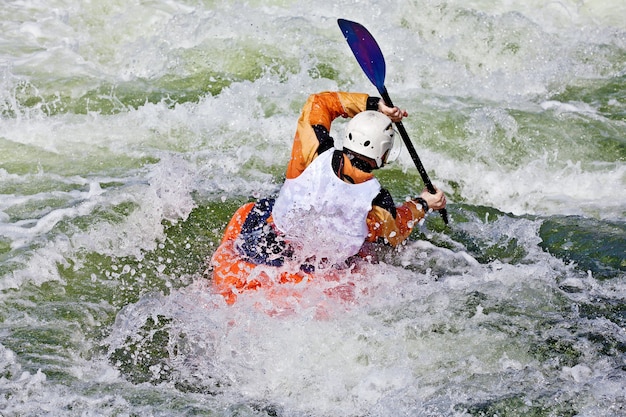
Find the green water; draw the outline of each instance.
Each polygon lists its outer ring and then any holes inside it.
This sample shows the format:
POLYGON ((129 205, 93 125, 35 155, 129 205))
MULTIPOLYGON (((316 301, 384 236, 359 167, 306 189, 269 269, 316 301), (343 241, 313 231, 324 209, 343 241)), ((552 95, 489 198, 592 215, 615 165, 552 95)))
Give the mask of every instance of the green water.
MULTIPOLYGON (((32 1, 7 3, 0 11, 0 341, 0 414, 8 416, 174 416, 473 416, 626 416, 624 354, 626 251, 626 90, 623 6, 603 1, 544 3, 460 2, 346 5, 292 1, 266 2, 79 2, 56 0, 44 4, 32 1), (380 264, 362 265, 362 271, 346 278, 357 295, 354 303, 336 303, 312 284, 290 314, 276 315, 261 292, 245 295, 231 308, 212 292, 207 263, 234 211, 243 203, 276 194, 282 183, 300 108, 311 92, 340 89, 377 94, 356 63, 336 24, 337 16, 362 21, 375 35, 386 58, 388 93, 411 114, 404 124, 434 184, 447 192, 450 226, 433 212, 400 249, 379 248, 380 264)), ((423 184, 406 152, 376 176, 398 202, 421 193, 423 184)), ((332 134, 339 139, 346 121, 337 121, 332 134)))

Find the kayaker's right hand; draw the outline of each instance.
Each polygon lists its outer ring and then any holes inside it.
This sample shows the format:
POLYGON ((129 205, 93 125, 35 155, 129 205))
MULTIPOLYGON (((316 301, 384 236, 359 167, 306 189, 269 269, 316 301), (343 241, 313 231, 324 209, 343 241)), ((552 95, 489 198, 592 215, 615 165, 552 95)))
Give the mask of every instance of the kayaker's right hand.
POLYGON ((434 210, 434 211, 439 210, 445 208, 447 203, 445 194, 441 190, 437 189, 435 194, 431 194, 427 189, 424 189, 420 196, 428 204, 428 208, 434 210))

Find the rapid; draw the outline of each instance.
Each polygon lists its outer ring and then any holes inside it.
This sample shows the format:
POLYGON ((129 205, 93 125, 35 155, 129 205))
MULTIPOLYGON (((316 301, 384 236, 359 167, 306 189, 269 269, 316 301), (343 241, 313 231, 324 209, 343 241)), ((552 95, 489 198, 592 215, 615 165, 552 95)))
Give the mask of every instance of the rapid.
MULTIPOLYGON (((626 4, 607 0, 509 1, 415 0, 385 4, 371 0, 332 1, 110 0, 4 0, 0 11, 0 415, 4 416, 570 416, 626 416, 626 4), (449 228, 433 213, 400 249, 383 251, 381 259, 341 278, 353 284, 355 297, 348 303, 325 297, 318 287, 301 285, 302 298, 274 306, 261 291, 244 295, 233 307, 212 291, 207 264, 232 214, 244 202, 276 194, 282 183, 300 108, 310 93, 332 89, 378 94, 358 66, 336 23, 339 17, 363 23, 378 41, 387 62, 386 86, 395 104, 410 112, 403 122, 432 181, 448 195, 449 228)), ((423 185, 405 149, 397 162, 377 175, 397 201, 420 194, 423 185)), ((339 142, 344 121, 336 121, 332 132, 339 142)))

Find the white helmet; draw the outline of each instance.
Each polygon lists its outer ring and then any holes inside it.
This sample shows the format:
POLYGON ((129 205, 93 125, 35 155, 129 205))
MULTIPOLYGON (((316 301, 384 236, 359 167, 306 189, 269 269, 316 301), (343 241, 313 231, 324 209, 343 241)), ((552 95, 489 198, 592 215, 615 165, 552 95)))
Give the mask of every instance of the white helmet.
POLYGON ((343 148, 358 154, 374 160, 376 162, 377 168, 381 168, 386 163, 394 144, 395 131, 393 128, 391 119, 377 111, 371 111, 367 110, 359 113, 350 120, 346 128, 343 144, 343 148))

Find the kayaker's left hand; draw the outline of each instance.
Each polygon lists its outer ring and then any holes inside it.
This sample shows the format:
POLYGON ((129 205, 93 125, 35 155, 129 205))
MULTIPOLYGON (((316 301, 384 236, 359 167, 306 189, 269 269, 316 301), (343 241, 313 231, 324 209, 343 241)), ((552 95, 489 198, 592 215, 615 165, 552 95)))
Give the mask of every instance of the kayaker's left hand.
POLYGON ((378 105, 378 110, 384 114, 388 117, 395 123, 400 122, 403 118, 408 116, 408 112, 397 107, 388 107, 381 98, 378 105))

